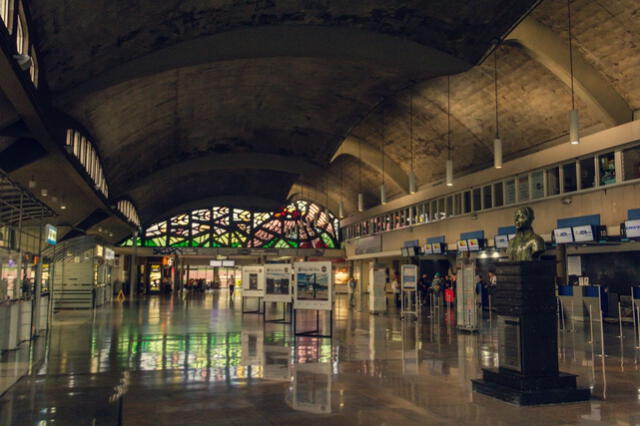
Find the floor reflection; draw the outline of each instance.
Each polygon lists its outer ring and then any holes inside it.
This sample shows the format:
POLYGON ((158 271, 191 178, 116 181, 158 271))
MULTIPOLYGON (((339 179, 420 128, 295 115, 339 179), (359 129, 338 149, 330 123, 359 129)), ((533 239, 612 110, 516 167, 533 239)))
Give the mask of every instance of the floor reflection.
MULTIPOLYGON (((592 402, 563 406, 517 408, 471 392, 470 379, 480 376, 481 368, 497 366, 497 343, 495 318, 483 317, 479 334, 456 331, 453 309, 426 310, 418 321, 400 319, 396 314, 372 315, 348 308, 348 304, 338 298, 333 339, 293 336, 290 325, 264 322, 262 315, 241 313, 240 298, 230 302, 226 294, 217 292, 181 298, 157 297, 98 310, 94 313, 75 311, 58 314, 50 337, 41 344, 47 359, 0 399, 0 424, 116 424, 121 417, 126 424, 356 424, 483 423, 508 424, 521 423, 534 424, 594 422, 633 424, 640 419, 638 353, 631 335, 619 340, 605 325, 603 342, 590 343, 582 330, 560 332, 559 356, 562 370, 578 374, 581 384, 592 387, 595 398, 592 402), (598 357, 603 345, 608 356, 598 357)), ((282 306, 268 305, 270 317, 280 317, 282 306)))

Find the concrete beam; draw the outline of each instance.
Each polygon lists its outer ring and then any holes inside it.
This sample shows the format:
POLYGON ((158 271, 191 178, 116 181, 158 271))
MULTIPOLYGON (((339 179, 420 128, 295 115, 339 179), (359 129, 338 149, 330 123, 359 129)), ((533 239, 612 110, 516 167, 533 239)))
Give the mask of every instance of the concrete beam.
POLYGON ((470 68, 471 64, 443 52, 415 42, 388 35, 354 29, 314 26, 281 26, 238 29, 183 42, 151 53, 115 67, 77 86, 56 94, 56 104, 66 104, 76 101, 92 93, 123 82, 174 69, 223 61, 258 58, 285 57, 317 58, 369 63, 391 70, 396 70, 407 74, 412 78, 425 78, 457 73, 470 68))
MULTIPOLYGON (((362 141, 350 136, 345 139, 332 158, 332 162, 342 155, 350 155, 362 161, 379 172, 382 172, 382 155, 379 148, 372 146, 366 142, 362 141)), ((409 193, 409 180, 408 176, 398 164, 387 155, 384 155, 384 162, 385 178, 390 180, 397 184, 405 193, 409 193)))
POLYGON ((323 168, 314 164, 303 158, 253 152, 243 152, 241 153, 212 153, 178 162, 156 171, 130 184, 128 192, 132 193, 136 190, 147 187, 166 180, 178 180, 188 175, 214 170, 229 170, 248 169, 277 171, 301 175, 318 174, 322 173, 323 168))
MULTIPOLYGON (((633 114, 631 109, 624 99, 575 48, 573 56, 574 80, 575 93, 597 114, 602 122, 609 127, 629 122, 633 119, 633 114)), ((566 42, 550 29, 529 16, 525 19, 506 37, 507 41, 515 42, 524 48, 530 56, 544 66, 566 84, 570 86, 571 80, 568 43, 566 42)))

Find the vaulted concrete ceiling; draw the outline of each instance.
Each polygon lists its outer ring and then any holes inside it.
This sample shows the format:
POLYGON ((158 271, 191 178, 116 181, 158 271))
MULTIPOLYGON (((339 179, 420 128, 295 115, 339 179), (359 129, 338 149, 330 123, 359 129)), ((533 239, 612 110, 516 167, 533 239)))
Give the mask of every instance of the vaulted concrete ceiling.
MULTIPOLYGON (((114 197, 131 196, 146 223, 184 206, 193 206, 234 196, 237 202, 248 206, 283 203, 299 176, 301 163, 314 170, 298 182, 312 187, 327 179, 317 174, 317 168, 327 168, 335 151, 355 127, 359 129, 380 102, 416 82, 465 71, 484 56, 496 38, 501 37, 538 2, 534 0, 490 0, 479 2, 460 0, 401 1, 391 0, 294 1, 274 0, 212 2, 192 0, 114 2, 105 0, 34 0, 29 4, 38 36, 37 44, 54 105, 83 124, 96 140, 114 197), (233 155, 237 163, 223 170, 217 165, 209 171, 197 160, 204 155, 216 162, 216 154, 233 155), (272 156, 289 157, 299 163, 289 168, 266 164, 272 156), (256 170, 255 155, 265 155, 265 170, 256 170)), ((340 161, 343 167, 353 176, 354 161, 340 161)), ((332 183, 336 176, 330 168, 327 176, 332 183)), ((371 181, 375 171, 366 169, 371 181)))

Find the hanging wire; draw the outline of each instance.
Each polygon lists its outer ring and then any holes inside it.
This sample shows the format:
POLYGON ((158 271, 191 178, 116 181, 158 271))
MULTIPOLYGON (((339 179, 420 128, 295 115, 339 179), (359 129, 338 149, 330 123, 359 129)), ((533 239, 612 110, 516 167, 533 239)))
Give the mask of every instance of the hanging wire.
POLYGON ((448 155, 448 159, 451 160, 451 136, 450 103, 450 76, 447 76, 447 141, 448 155))
POLYGON ((494 81, 495 103, 495 134, 496 139, 499 138, 499 126, 498 117, 499 112, 498 89, 498 83, 497 60, 497 52, 498 48, 497 46, 493 53, 494 59, 494 81))
POLYGON ((359 189, 359 193, 362 193, 362 165, 361 144, 361 140, 362 139, 358 138, 358 150, 359 164, 358 173, 359 189))
POLYGON ((414 157, 413 134, 413 92, 411 92, 410 97, 409 109, 410 115, 410 130, 409 128, 410 134, 410 164, 411 172, 414 172, 414 157))
POLYGON ((574 81, 573 60, 572 35, 571 7, 571 0, 567 0, 568 24, 569 49, 570 61, 571 92, 572 110, 575 109, 574 81))
POLYGON ((385 181, 385 158, 384 153, 385 131, 385 113, 386 111, 384 107, 382 109, 382 117, 381 124, 382 122, 381 141, 380 147, 382 166, 381 168, 382 172, 382 185, 384 185, 385 181))

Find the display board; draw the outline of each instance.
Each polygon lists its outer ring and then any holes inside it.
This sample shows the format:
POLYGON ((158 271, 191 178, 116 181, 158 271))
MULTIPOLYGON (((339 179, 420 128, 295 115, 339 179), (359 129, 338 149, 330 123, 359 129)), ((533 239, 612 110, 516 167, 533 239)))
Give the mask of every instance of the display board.
POLYGON ((295 287, 294 296, 294 309, 332 310, 333 276, 331 262, 298 262, 294 264, 295 287))
POLYGON ((385 291, 386 277, 386 271, 384 265, 377 264, 376 262, 370 262, 369 291, 369 311, 372 313, 377 313, 386 311, 386 295, 385 291))
POLYGON ((468 244, 466 240, 459 240, 457 243, 457 250, 460 252, 467 252, 468 250, 468 244))
POLYGON ((264 297, 264 266, 255 265, 257 266, 247 266, 242 268, 242 291, 244 297, 264 297))
POLYGON ((456 305, 457 315, 457 328, 469 331, 476 331, 478 328, 478 320, 475 287, 475 263, 472 261, 466 263, 462 262, 458 264, 456 305))
POLYGON ((416 289, 417 285, 417 281, 418 269, 416 265, 401 265, 401 285, 403 290, 408 289, 412 290, 416 289))
POLYGON ((424 253, 425 255, 429 255, 433 254, 432 246, 430 243, 426 243, 424 246, 424 253))
POLYGON ((479 251, 481 248, 481 244, 480 240, 476 239, 477 238, 474 238, 467 240, 467 245, 468 249, 470 252, 475 251, 479 251))
POLYGON ((292 299, 291 288, 293 269, 292 265, 288 264, 272 264, 264 266, 266 284, 264 298, 264 302, 291 302, 292 299))

